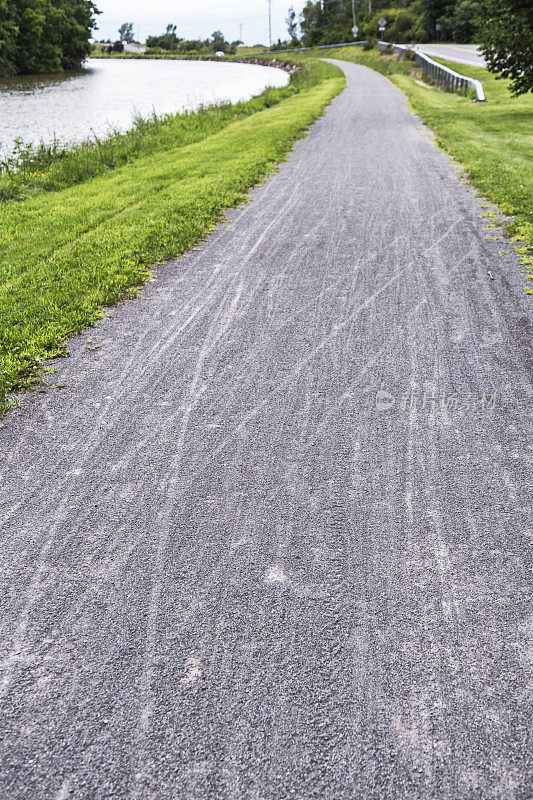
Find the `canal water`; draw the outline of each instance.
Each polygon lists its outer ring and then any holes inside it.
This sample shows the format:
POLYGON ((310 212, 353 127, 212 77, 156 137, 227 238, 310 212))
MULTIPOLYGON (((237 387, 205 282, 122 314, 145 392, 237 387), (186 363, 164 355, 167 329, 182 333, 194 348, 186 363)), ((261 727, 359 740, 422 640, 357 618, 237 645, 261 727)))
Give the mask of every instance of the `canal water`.
POLYGON ((11 153, 15 139, 20 136, 25 142, 50 142, 56 137, 61 143, 76 142, 95 136, 103 136, 112 128, 128 129, 135 114, 147 116, 198 108, 201 104, 245 100, 263 91, 267 86, 278 87, 288 84, 289 75, 280 69, 255 65, 210 61, 87 59, 84 69, 55 75, 19 76, 0 80, 0 157, 11 153))

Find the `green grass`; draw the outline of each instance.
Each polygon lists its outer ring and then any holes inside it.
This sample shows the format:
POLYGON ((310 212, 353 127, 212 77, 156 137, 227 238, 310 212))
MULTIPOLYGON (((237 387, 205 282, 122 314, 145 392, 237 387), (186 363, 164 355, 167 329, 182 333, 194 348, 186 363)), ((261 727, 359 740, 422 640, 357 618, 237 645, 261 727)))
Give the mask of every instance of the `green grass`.
POLYGON ((365 52, 358 48, 342 48, 330 51, 318 51, 317 56, 328 56, 366 65, 384 74, 406 94, 412 108, 435 133, 437 143, 463 165, 470 181, 506 215, 512 218, 505 226, 507 233, 519 243, 518 250, 529 274, 529 280, 533 279, 533 130, 533 94, 514 98, 509 94, 507 81, 499 80, 485 69, 447 62, 441 62, 456 71, 479 80, 483 83, 487 103, 475 103, 472 99, 417 83, 417 76, 412 74, 413 62, 379 55, 376 51, 365 52))
POLYGON ((246 200, 248 189, 270 174, 321 111, 344 86, 344 76, 331 65, 315 63, 307 71, 307 78, 296 91, 270 107, 236 120, 192 143, 167 142, 165 149, 135 158, 126 164, 57 192, 43 192, 22 202, 8 201, 0 206, 0 412, 9 407, 8 392, 32 386, 44 358, 64 354, 66 337, 92 324, 101 314, 101 309, 132 295, 149 276, 153 264, 181 253, 200 241, 222 217, 225 210, 246 200))
POLYGON ((74 146, 62 147, 56 143, 35 145, 19 143, 11 157, 0 161, 0 201, 12 199, 25 199, 33 195, 47 191, 55 191, 79 183, 146 155, 166 150, 177 145, 184 146, 201 140, 217 132, 227 125, 275 105, 314 83, 318 74, 315 65, 312 69, 308 66, 295 73, 287 86, 275 89, 269 88, 259 95, 247 101, 234 104, 226 103, 202 108, 194 112, 153 116, 149 119, 138 117, 130 130, 123 132, 118 130, 101 139, 96 137, 74 146))
POLYGON ((237 47, 237 55, 253 55, 259 53, 265 52, 267 49, 267 47, 263 45, 258 45, 254 46, 241 46, 237 47))

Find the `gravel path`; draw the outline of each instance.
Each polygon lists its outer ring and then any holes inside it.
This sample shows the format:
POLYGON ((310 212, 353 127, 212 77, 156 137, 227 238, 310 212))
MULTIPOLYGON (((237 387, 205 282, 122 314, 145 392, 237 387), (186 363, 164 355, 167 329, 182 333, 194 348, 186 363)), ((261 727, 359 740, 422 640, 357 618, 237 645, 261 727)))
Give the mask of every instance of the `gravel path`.
POLYGON ((51 381, 65 387, 25 397, 21 412, 8 415, 0 432, 0 609, 0 800, 404 800, 530 799, 531 762, 526 743, 529 624, 527 577, 531 488, 531 322, 518 261, 482 228, 481 205, 390 82, 363 67, 342 63, 349 84, 272 179, 252 193, 253 202, 234 212, 203 248, 161 268, 139 299, 112 310, 99 328, 76 340, 51 381))

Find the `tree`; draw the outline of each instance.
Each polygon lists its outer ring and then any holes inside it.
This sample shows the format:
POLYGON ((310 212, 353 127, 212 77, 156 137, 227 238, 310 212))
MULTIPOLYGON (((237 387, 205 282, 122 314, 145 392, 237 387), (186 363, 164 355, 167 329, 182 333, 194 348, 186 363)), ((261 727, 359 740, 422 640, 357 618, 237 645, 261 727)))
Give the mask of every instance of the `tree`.
POLYGON ((146 43, 149 48, 158 48, 169 51, 175 51, 178 47, 178 45, 181 40, 176 33, 176 25, 172 24, 168 24, 166 27, 166 32, 160 36, 151 36, 147 37, 146 43))
POLYGON ((23 73, 53 72, 58 70, 79 67, 90 51, 89 40, 96 25, 94 16, 99 13, 91 0, 0 0, 0 73, 4 75, 23 73))
POLYGON ((91 48, 89 40, 96 25, 95 17, 99 12, 92 0, 54 0, 54 4, 62 7, 62 23, 59 38, 59 46, 61 50, 60 64, 63 69, 79 68, 86 57, 90 54, 91 48))
POLYGON ((298 28, 298 24, 296 18, 296 13, 293 7, 290 7, 288 11, 288 15, 286 19, 286 23, 291 45, 296 46, 299 44, 298 35, 297 37, 298 28))
POLYGON ((205 41, 201 40, 181 40, 178 46, 179 51, 189 52, 193 51, 197 53, 203 52, 207 52, 205 41))
POLYGON ((54 72, 61 69, 61 51, 55 33, 55 23, 58 22, 58 34, 60 29, 57 12, 48 0, 20 0, 16 5, 17 34, 16 41, 15 73, 24 73, 54 72))
POLYGON ((443 40, 449 40, 460 43, 468 43, 473 41, 477 36, 479 25, 479 19, 481 15, 483 6, 483 0, 423 0, 424 12, 424 26, 426 30, 426 36, 431 40, 437 38, 443 40), (437 35, 436 27, 437 22, 441 29, 437 35))
POLYGON ((118 30, 119 36, 120 41, 128 43, 134 42, 133 23, 129 22, 125 22, 120 26, 118 30))
POLYGON ((420 0, 414 0, 407 8, 393 7, 375 11, 372 16, 368 16, 365 22, 361 23, 359 34, 361 38, 369 40, 373 37, 380 36, 378 21, 382 16, 386 19, 387 25, 384 36, 387 41, 397 43, 414 42, 423 40, 425 34, 422 13, 422 6, 420 0))
MULTIPOLYGON (((435 39, 436 33, 436 24, 438 23, 443 27, 443 18, 445 17, 448 3, 447 0, 423 0, 423 17, 426 36, 430 41, 435 39)), ((440 38, 445 38, 445 34, 443 30, 440 38)))
POLYGON ((488 68, 491 72, 498 73, 498 77, 511 79, 510 91, 515 97, 533 90, 533 7, 530 0, 485 0, 485 21, 480 31, 481 50, 487 62, 488 68))
POLYGON ((0 0, 0 77, 6 77, 16 72, 16 54, 17 56, 16 41, 18 32, 16 15, 14 5, 10 0, 0 0))
POLYGON ((477 0, 458 0, 453 7, 449 23, 451 31, 451 37, 454 42, 463 43, 469 43, 475 40, 477 37, 479 29, 479 18, 482 11, 482 4, 477 0))
POLYGON ((221 31, 215 31, 211 37, 211 42, 209 43, 210 49, 214 52, 226 52, 230 49, 231 45, 226 41, 224 36, 221 31))
POLYGON ((312 0, 307 0, 306 4, 303 9, 300 15, 300 27, 302 34, 302 41, 305 46, 311 46, 320 43, 323 34, 322 27, 322 9, 321 2, 312 2, 312 0))
POLYGON ((240 43, 238 40, 231 42, 227 41, 221 31, 215 31, 207 41, 206 39, 205 45, 208 51, 213 52, 223 52, 227 54, 235 54, 240 43))
MULTIPOLYGON (((484 0, 375 0, 373 13, 368 12, 368 0, 355 0, 354 7, 360 39, 372 39, 378 35, 378 19, 383 16, 387 20, 386 39, 392 42, 414 42, 437 38, 450 41, 469 42, 477 37, 478 23, 484 0), (438 35, 436 29, 437 23, 441 27, 438 35)), ((302 43, 308 46, 346 42, 351 40, 353 21, 351 0, 307 0, 300 16, 302 43)), ((293 22, 290 16, 286 19, 288 26, 293 22)))

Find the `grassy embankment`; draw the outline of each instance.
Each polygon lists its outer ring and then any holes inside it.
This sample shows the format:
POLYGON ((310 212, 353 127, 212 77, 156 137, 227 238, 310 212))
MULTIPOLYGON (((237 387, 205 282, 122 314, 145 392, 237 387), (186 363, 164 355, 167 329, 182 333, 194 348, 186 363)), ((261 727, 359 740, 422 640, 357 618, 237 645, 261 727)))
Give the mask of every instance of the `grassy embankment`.
POLYGON ((246 102, 226 103, 202 108, 197 111, 135 119, 132 128, 125 132, 118 130, 112 131, 104 138, 94 137, 77 145, 66 148, 57 143, 33 145, 18 144, 13 155, 0 161, 0 202, 11 199, 23 199, 45 191, 55 191, 79 183, 146 155, 173 147, 179 142, 180 146, 193 143, 217 132, 230 123, 249 116, 279 103, 315 83, 318 75, 315 64, 312 71, 303 69, 292 76, 288 86, 277 89, 267 89, 262 93, 246 102))
MULTIPOLYGON (((329 51, 317 51, 316 56, 336 58, 368 66, 384 74, 406 94, 413 109, 436 135, 437 143, 463 165, 471 182, 508 217, 513 218, 505 224, 506 232, 518 242, 518 251, 529 273, 528 279, 533 281, 533 139, 531 132, 533 125, 533 94, 514 98, 509 94, 507 81, 497 79, 485 69, 441 61, 451 69, 482 81, 488 103, 476 103, 470 98, 442 91, 430 85, 421 85, 413 62, 352 47, 329 51)), ((527 288, 528 293, 533 293, 533 288, 527 288)))
MULTIPOLYGON (((166 119, 147 136, 141 132, 137 147, 127 155, 129 162, 91 177, 91 170, 76 177, 83 182, 52 193, 53 184, 29 187, 36 194, 24 200, 10 200, 0 204, 0 413, 8 407, 8 393, 32 385, 44 358, 64 354, 66 338, 93 323, 101 314, 101 309, 132 295, 149 276, 153 264, 183 252, 205 237, 227 209, 244 201, 248 189, 274 170, 302 134, 344 85, 344 78, 336 68, 315 62, 301 71, 289 88, 274 90, 246 104, 166 119)), ((59 174, 58 185, 68 181, 68 170, 63 170, 61 155, 51 161, 50 172, 59 174)), ((121 148, 129 142, 114 136, 118 165, 124 157, 121 148)), ((87 153, 79 149, 63 158, 84 161, 87 153)), ((96 172, 102 172, 96 161, 96 172)))

